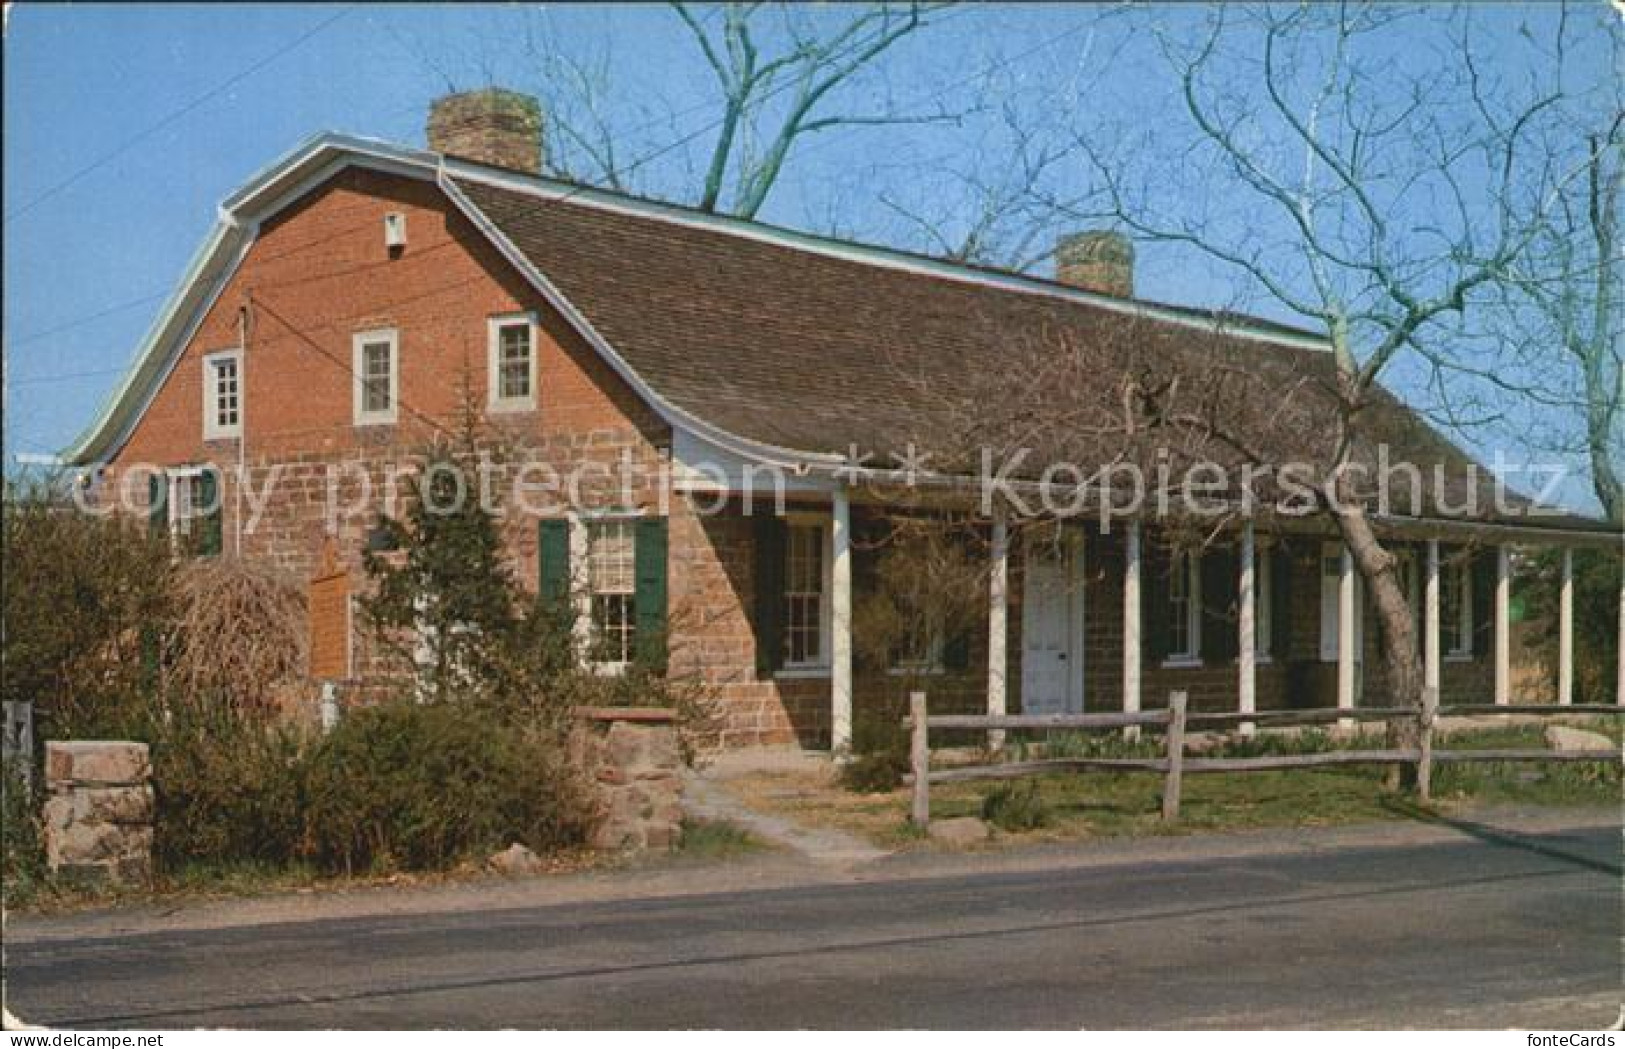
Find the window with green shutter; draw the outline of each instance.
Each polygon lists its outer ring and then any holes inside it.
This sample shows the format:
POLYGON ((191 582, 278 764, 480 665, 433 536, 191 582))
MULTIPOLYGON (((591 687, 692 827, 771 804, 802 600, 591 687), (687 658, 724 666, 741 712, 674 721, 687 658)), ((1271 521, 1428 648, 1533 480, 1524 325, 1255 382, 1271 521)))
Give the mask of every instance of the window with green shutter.
POLYGON ((650 517, 637 520, 634 535, 634 573, 636 629, 636 657, 639 663, 650 670, 664 673, 668 658, 668 531, 666 518, 650 517))

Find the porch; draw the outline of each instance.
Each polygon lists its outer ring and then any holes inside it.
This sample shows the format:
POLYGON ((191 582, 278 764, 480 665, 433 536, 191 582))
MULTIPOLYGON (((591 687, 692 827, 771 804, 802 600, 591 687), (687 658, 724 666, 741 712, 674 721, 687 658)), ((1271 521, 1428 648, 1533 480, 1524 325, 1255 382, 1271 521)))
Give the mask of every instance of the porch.
MULTIPOLYGON (((862 604, 876 586, 876 523, 897 507, 842 489, 823 500, 802 499, 784 517, 754 518, 749 598, 758 680, 772 684, 802 746, 850 751, 866 720, 892 720, 910 684, 929 690, 935 711, 997 714, 1138 711, 1177 689, 1189 694, 1192 710, 1244 714, 1275 709, 1346 708, 1387 704, 1377 667, 1379 631, 1349 552, 1325 529, 1305 520, 1267 528, 1245 520, 1196 548, 1182 549, 1164 529, 1140 520, 1026 523, 999 516, 974 522, 981 605, 963 627, 905 653, 866 654, 862 604)), ((1556 667, 1541 699, 1565 706, 1575 702, 1574 550, 1613 539, 1605 534, 1473 524, 1384 520, 1384 543, 1401 560, 1401 577, 1416 619, 1424 681, 1448 703, 1514 702, 1512 583, 1515 550, 1542 546, 1562 547, 1556 667)), ((1621 660, 1615 696, 1625 695, 1625 663, 1621 660)), ((1618 597, 1625 610, 1625 577, 1618 597)))

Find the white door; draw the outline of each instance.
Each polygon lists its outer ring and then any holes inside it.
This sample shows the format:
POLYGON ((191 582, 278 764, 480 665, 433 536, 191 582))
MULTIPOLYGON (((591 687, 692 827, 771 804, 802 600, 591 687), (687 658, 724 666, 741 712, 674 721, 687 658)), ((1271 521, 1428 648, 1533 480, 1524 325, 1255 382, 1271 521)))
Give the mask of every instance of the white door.
POLYGON ((1023 640, 1021 705, 1024 713, 1061 713, 1082 711, 1081 690, 1073 685, 1081 668, 1073 665, 1082 652, 1074 652, 1073 638, 1082 622, 1075 620, 1074 609, 1081 609, 1081 597, 1072 586, 1066 558, 1034 554, 1027 562, 1024 580, 1022 635, 1023 640))

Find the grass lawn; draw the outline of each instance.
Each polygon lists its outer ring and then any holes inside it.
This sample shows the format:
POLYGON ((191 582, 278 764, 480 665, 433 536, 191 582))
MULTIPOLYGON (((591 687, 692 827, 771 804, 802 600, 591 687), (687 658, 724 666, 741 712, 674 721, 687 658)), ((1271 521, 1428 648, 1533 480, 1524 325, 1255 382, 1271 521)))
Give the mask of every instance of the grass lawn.
MULTIPOLYGON (((1413 796, 1386 791, 1382 767, 1343 766, 1316 770, 1187 775, 1183 784, 1180 822, 1171 828, 1160 821, 1161 774, 1099 771, 1031 777, 1046 817, 1042 827, 1005 836, 1031 842, 1279 827, 1307 827, 1414 817, 1419 811, 1413 796)), ((1432 811, 1448 812, 1480 804, 1514 804, 1536 806, 1607 806, 1621 803, 1621 768, 1592 763, 1486 763, 1437 766, 1432 811)), ((821 773, 757 774, 729 781, 728 788, 756 807, 806 824, 833 827, 863 836, 883 847, 921 847, 924 839, 907 824, 908 790, 869 794, 849 792, 821 773)), ((983 815, 984 798, 1001 786, 995 781, 937 785, 931 790, 933 819, 983 815)), ((1544 748, 1539 727, 1510 727, 1455 733, 1435 745, 1441 749, 1544 748)), ((1272 736, 1234 743, 1221 752, 1236 755, 1325 749, 1333 743, 1319 733, 1292 740, 1272 736)), ((1097 736, 1090 746, 1061 745, 1059 752, 1121 750, 1126 753, 1155 753, 1159 746, 1152 740, 1135 747, 1103 745, 1097 736)), ((1619 740, 1617 723, 1586 726, 1619 740)))

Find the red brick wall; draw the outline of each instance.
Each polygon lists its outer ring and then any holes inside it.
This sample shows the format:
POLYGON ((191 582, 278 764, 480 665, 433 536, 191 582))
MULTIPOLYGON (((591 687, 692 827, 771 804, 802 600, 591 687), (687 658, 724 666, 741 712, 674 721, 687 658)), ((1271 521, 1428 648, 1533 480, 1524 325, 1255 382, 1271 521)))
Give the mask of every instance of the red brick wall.
MULTIPOLYGON (((673 667, 705 677, 722 701, 724 744, 793 743, 823 747, 829 741, 829 678, 760 677, 750 617, 754 593, 751 521, 737 514, 699 518, 681 497, 669 497, 660 471, 671 439, 666 426, 530 288, 430 184, 351 170, 269 222, 185 349, 108 473, 111 484, 133 464, 178 465, 213 461, 224 469, 224 548, 236 551, 238 492, 232 473, 241 455, 251 490, 260 490, 277 470, 276 497, 253 528, 243 528, 241 553, 304 581, 316 567, 327 531, 328 478, 336 466, 367 473, 380 500, 389 466, 409 460, 435 432, 455 432, 467 391, 477 405, 486 403, 488 317, 530 309, 540 315, 537 410, 488 418, 485 443, 513 462, 546 462, 562 475, 585 461, 611 465, 628 456, 635 468, 634 506, 669 505, 673 667), (352 334, 385 326, 399 329, 399 424, 359 429, 352 424, 352 334), (237 344, 244 307, 249 321, 243 365, 244 440, 202 440, 202 356, 237 344), (393 210, 407 215, 408 247, 395 258, 383 247, 383 215, 393 210)), ((1120 708, 1122 543, 1121 531, 1089 538, 1086 625, 1086 710, 1120 708)), ((1259 667, 1259 707, 1332 704, 1335 670, 1318 660, 1319 581, 1313 551, 1305 543, 1292 588, 1293 658, 1259 667), (1300 664, 1303 688, 1288 696, 1289 663, 1300 664)), ((1185 688, 1198 709, 1234 708, 1235 668, 1229 665, 1184 669, 1144 668, 1144 704, 1158 707, 1169 689, 1185 688)), ((986 619, 974 630, 970 670, 929 681, 934 709, 977 710, 985 703, 986 619)), ((867 670, 855 682, 858 721, 901 701, 902 680, 867 670)), ((519 578, 529 587, 536 582, 536 523, 514 516, 504 526, 519 578)), ((1445 701, 1488 696, 1487 662, 1445 666, 1445 701)), ((1010 707, 1020 710, 1020 551, 1012 578, 1010 707)), ((340 559, 357 575, 369 515, 343 520, 335 538, 340 559)), ((357 666, 378 666, 364 636, 357 637, 357 666)), ((618 494, 602 489, 588 493, 589 504, 611 505, 618 494)), ((1375 624, 1367 623, 1367 645, 1375 646, 1375 624)))

